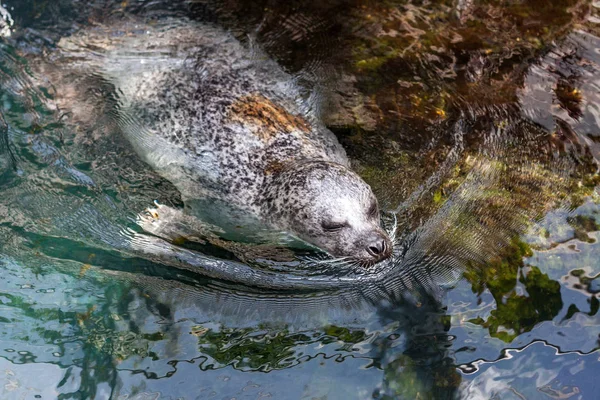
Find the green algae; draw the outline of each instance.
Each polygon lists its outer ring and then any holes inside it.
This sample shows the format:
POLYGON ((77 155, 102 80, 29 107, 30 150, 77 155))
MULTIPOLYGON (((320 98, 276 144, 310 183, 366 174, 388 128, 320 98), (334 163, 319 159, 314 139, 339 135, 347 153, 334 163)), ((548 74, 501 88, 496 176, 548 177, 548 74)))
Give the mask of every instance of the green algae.
POLYGON ((491 336, 508 343, 523 333, 531 331, 536 325, 543 321, 550 321, 559 313, 563 306, 559 282, 551 279, 537 267, 524 264, 524 258, 532 256, 532 251, 526 243, 518 239, 514 239, 502 252, 483 269, 469 271, 464 275, 471 283, 474 292, 481 294, 486 288, 491 293, 496 303, 496 307, 487 318, 478 317, 469 321, 488 329, 491 336), (520 284, 525 291, 516 290, 520 284))
POLYGON ((590 243, 594 243, 595 239, 590 237, 588 234, 590 232, 595 232, 600 230, 599 226, 594 217, 580 215, 575 216, 567 218, 567 222, 574 230, 575 238, 584 242, 590 243))

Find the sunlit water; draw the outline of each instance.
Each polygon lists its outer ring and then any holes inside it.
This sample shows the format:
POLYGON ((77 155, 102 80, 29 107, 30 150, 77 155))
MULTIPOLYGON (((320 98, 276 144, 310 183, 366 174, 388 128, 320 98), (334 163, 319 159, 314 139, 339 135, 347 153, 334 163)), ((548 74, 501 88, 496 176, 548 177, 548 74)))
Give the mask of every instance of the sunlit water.
MULTIPOLYGON (((594 2, 474 2, 337 4, 180 1, 94 2, 8 1, 0 57, 0 398, 191 399, 269 398, 278 399, 553 398, 592 399, 600 392, 596 377, 600 372, 600 284, 597 170, 600 130, 600 7, 594 2), (106 101, 118 101, 102 76, 72 74, 72 58, 56 55, 60 39, 104 21, 134 17, 222 25, 260 56, 278 60, 302 89, 312 113, 335 131, 357 170, 373 187, 385 211, 382 219, 397 241, 393 260, 368 271, 345 270, 316 253, 235 241, 183 239, 173 243, 143 232, 138 218, 157 203, 181 209, 184 205, 176 189, 141 161, 107 116, 95 113, 106 101), (65 90, 82 90, 99 105, 76 122, 58 99, 77 98, 65 90)), ((83 60, 101 55, 103 49, 90 47, 78 55, 83 60)), ((155 54, 142 54, 139 61, 151 59, 155 54)))

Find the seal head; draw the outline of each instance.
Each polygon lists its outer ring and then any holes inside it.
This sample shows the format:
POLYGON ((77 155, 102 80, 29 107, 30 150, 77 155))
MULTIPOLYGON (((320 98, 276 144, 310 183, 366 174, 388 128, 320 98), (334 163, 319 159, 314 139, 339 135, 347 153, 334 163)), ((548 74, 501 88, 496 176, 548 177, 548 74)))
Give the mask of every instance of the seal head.
POLYGON ((265 186, 262 198, 263 205, 262 212, 265 219, 270 221, 279 228, 292 232, 305 241, 322 249, 334 256, 347 258, 363 266, 370 266, 387 258, 392 254, 392 244, 388 236, 381 227, 377 200, 369 186, 355 173, 345 166, 333 162, 312 160, 293 164, 272 178, 265 186))

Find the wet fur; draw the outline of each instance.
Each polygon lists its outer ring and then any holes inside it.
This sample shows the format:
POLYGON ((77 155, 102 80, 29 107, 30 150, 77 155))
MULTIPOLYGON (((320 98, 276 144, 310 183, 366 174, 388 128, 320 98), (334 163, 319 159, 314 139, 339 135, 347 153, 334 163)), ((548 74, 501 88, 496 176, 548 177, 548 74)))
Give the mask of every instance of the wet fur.
MULTIPOLYGON (((336 255, 349 255, 363 251, 374 233, 385 238, 378 216, 366 212, 376 201, 368 185, 350 169, 346 154, 333 134, 317 119, 311 116, 293 79, 273 61, 252 52, 229 34, 212 25, 168 20, 149 24, 138 21, 122 21, 87 29, 62 40, 52 62, 73 66, 88 76, 97 76, 114 87, 117 98, 111 108, 101 110, 122 131, 145 162, 179 189, 184 200, 208 198, 224 201, 261 219, 278 229, 286 230, 336 255), (324 218, 334 218, 339 204, 348 204, 338 215, 354 222, 344 235, 325 235, 321 225, 324 218)), ((99 109, 98 105, 86 99, 70 109, 75 121, 89 122, 91 109, 99 109)), ((71 100, 63 100, 63 108, 71 100)))

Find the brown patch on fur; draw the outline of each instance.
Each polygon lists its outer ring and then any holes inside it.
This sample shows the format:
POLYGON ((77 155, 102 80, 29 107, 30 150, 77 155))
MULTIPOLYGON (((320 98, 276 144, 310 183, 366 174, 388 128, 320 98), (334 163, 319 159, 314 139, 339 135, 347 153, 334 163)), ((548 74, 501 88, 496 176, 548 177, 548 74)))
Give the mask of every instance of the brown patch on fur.
POLYGON ((272 160, 272 161, 268 163, 264 171, 267 175, 276 174, 274 173, 279 173, 283 170, 285 166, 281 161, 277 160, 272 160))
POLYGON ((232 121, 238 122, 248 126, 256 136, 265 141, 276 136, 281 133, 290 133, 296 130, 309 133, 310 127, 307 121, 301 117, 291 114, 282 107, 277 105, 262 95, 249 95, 240 99, 232 104, 228 117, 232 121))

